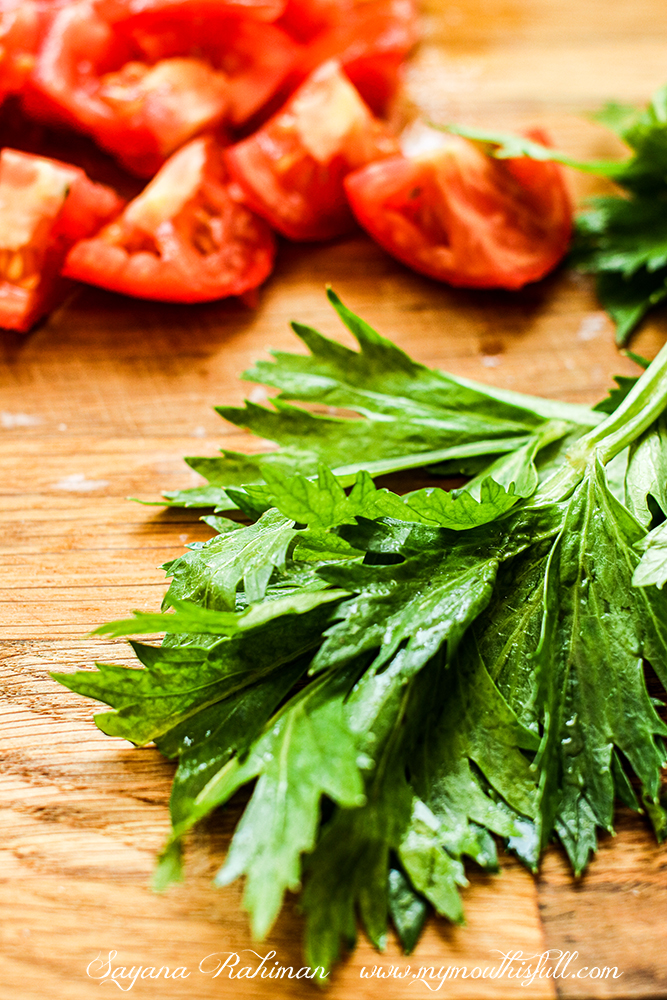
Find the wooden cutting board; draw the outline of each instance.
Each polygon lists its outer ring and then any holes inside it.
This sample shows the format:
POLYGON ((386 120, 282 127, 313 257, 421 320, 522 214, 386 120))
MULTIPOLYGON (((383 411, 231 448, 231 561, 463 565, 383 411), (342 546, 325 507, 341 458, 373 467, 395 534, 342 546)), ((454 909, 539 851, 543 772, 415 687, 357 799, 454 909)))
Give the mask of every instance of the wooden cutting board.
MULTIPOLYGON (((90 639, 89 630, 134 608, 157 609, 166 584, 159 565, 210 534, 193 513, 130 504, 128 495, 152 501, 163 491, 196 484, 181 456, 249 446, 247 436, 221 423, 211 406, 239 402, 250 389, 238 375, 269 348, 297 349, 287 322, 294 317, 347 341, 324 297, 329 282, 351 307, 422 362, 493 384, 588 404, 604 396, 612 375, 636 371, 614 348, 612 327, 596 301, 589 281, 566 269, 519 294, 458 292, 409 272, 360 235, 331 245, 281 247, 276 271, 253 312, 234 301, 187 308, 142 303, 84 288, 29 337, 0 333, 0 545, 0 633, 2 702, 0 729, 0 1000, 86 1000, 98 994, 105 971, 143 966, 144 979, 118 981, 145 998, 315 997, 315 987, 303 978, 229 978, 229 965, 214 978, 215 963, 231 952, 251 971, 271 951, 263 969, 300 968, 301 920, 292 899, 266 943, 252 943, 241 907, 241 886, 214 890, 210 880, 222 861, 240 805, 201 825, 188 846, 187 882, 158 897, 148 888, 153 861, 168 829, 168 797, 173 767, 152 748, 140 749, 100 734, 91 719, 96 706, 52 682, 48 672, 90 666, 96 661, 131 663, 125 642, 90 639)), ((583 880, 573 880, 559 850, 549 850, 537 879, 506 857, 499 878, 471 873, 463 929, 432 918, 414 955, 403 957, 393 938, 382 956, 365 942, 332 974, 330 1000, 419 997, 439 984, 411 979, 421 969, 456 967, 440 993, 451 998, 667 997, 667 857, 642 818, 620 812, 616 838, 603 838, 599 854, 583 880), (499 967, 501 954, 525 957, 561 950, 572 957, 558 979, 537 978, 522 988, 508 974, 478 979, 476 969, 499 967), (392 977, 369 976, 375 966, 392 977), (603 967, 617 972, 596 979, 603 967)), ((642 103, 667 77, 667 8, 658 0, 611 3, 600 0, 431 0, 424 17, 428 40, 414 58, 406 81, 410 98, 433 117, 495 127, 546 126, 557 145, 583 157, 618 153, 616 142, 584 116, 608 99, 642 103)), ((632 346, 653 357, 667 331, 665 312, 652 317, 632 346)), ((591 180, 570 178, 577 199, 592 191, 591 180)))

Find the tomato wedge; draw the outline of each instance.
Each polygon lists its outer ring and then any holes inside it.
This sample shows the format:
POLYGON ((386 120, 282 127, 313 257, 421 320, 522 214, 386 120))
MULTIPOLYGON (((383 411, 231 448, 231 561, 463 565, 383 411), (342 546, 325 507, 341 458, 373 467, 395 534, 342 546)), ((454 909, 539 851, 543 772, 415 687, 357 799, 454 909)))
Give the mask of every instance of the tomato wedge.
POLYGON ((173 17, 160 13, 134 18, 115 26, 104 19, 90 2, 81 0, 63 7, 53 19, 44 39, 31 80, 32 91, 23 100, 29 113, 50 120, 63 121, 92 135, 101 146, 111 152, 129 169, 141 176, 151 177, 173 151, 194 136, 220 123, 238 124, 257 111, 291 73, 300 47, 273 24, 228 17, 216 20, 185 18, 184 3, 173 17))
MULTIPOLYGON (((417 144, 430 147, 409 155, 399 155, 363 168, 346 177, 345 186, 353 210, 360 223, 383 248, 411 268, 455 286, 517 289, 544 276, 559 262, 568 249, 572 228, 572 207, 560 168, 556 164, 525 159, 497 159, 486 155, 476 145, 460 137, 428 130, 420 134, 417 144)), ((536 129, 526 134, 539 142, 548 140, 536 129)))
POLYGON ((57 0, 3 0, 0 4, 0 98, 9 93, 16 93, 21 90, 33 69, 38 49, 48 24, 58 5, 57 0))
POLYGON ((305 73, 333 57, 338 59, 346 74, 375 113, 381 115, 398 89, 403 63, 419 37, 418 24, 414 3, 409 0, 358 0, 354 3, 340 4, 332 8, 330 22, 327 27, 315 36, 307 47, 301 65, 305 73))
POLYGON ((259 286, 272 271, 276 243, 267 224, 233 199, 218 147, 210 137, 200 137, 192 141, 171 157, 142 193, 128 205, 122 215, 92 239, 86 239, 75 245, 68 255, 63 274, 114 291, 141 298, 187 303, 209 301, 232 295, 240 295, 259 286))
POLYGON ((355 224, 348 206, 343 185, 343 178, 354 168, 397 151, 397 142, 386 126, 374 117, 336 62, 332 60, 317 69, 296 92, 282 110, 250 137, 226 150, 225 158, 232 175, 242 188, 247 204, 283 235, 296 240, 320 240, 335 237, 353 229, 355 224))
POLYGON ((92 234, 121 211, 123 203, 110 188, 90 181, 81 169, 57 161, 4 148, 0 156, 0 327, 26 332, 61 299, 71 284, 60 279, 60 269, 66 253, 76 241, 92 234))
POLYGON ((302 48, 277 26, 256 20, 231 17, 189 17, 186 5, 182 4, 163 14, 133 18, 116 26, 117 31, 126 35, 146 63, 160 65, 160 61, 185 56, 198 59, 223 81, 227 100, 223 121, 234 126, 240 125, 262 108, 269 99, 293 74, 295 65, 302 59, 302 48))
POLYGON ((287 0, 95 0, 95 8, 103 18, 111 23, 123 21, 141 15, 151 15, 161 13, 183 13, 185 17, 194 20, 221 16, 240 16, 251 19, 271 22, 280 17, 284 11, 287 0))

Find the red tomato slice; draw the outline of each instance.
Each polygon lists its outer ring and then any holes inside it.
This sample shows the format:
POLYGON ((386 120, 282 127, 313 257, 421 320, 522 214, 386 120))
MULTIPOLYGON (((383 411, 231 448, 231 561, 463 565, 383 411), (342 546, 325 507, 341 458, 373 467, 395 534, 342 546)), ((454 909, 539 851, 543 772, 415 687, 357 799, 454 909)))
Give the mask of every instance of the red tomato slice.
POLYGON ((150 28, 142 17, 116 28, 100 17, 90 2, 83 0, 66 6, 54 19, 45 38, 32 77, 33 91, 24 98, 28 111, 39 117, 64 121, 93 135, 99 144, 114 154, 127 168, 142 176, 152 176, 174 150, 196 135, 220 122, 240 123, 269 99, 293 68, 299 46, 274 25, 229 18, 215 22, 164 18, 150 19, 150 28))
POLYGON ((70 277, 135 297, 185 303, 209 301, 232 295, 241 295, 262 283, 272 270, 276 243, 267 224, 232 198, 228 181, 218 148, 210 137, 199 137, 175 153, 140 195, 129 204, 121 216, 92 239, 86 239, 74 246, 68 255, 63 273, 70 277))
POLYGON ((198 59, 212 68, 224 83, 227 102, 224 121, 235 126, 243 124, 262 107, 293 73, 303 54, 302 48, 281 29, 271 24, 237 18, 187 18, 187 7, 182 5, 169 16, 153 16, 139 17, 118 26, 131 40, 149 64, 185 55, 198 59))
MULTIPOLYGON (((413 156, 401 155, 368 166, 349 175, 344 184, 353 210, 360 223, 388 252, 413 269, 456 286, 517 289, 546 275, 565 256, 572 231, 572 208, 560 168, 556 164, 520 159, 495 159, 484 154, 475 144, 456 136, 449 136, 429 130, 431 148, 413 156)), ((545 137, 536 130, 527 135, 544 143, 545 137)))
POLYGON ((340 235, 355 227, 347 202, 343 185, 343 178, 356 167, 395 152, 398 144, 385 125, 374 117, 334 60, 317 69, 281 110, 251 137, 225 150, 225 157, 231 173, 243 190, 247 204, 270 222, 276 230, 294 240, 321 240, 340 235))
POLYGON ((59 4, 54 0, 2 0, 0 6, 0 98, 6 94, 19 92, 33 70, 38 49, 49 22, 59 4))
POLYGON ((402 64, 420 36, 414 3, 410 0, 358 0, 347 4, 347 8, 340 2, 333 8, 330 24, 312 40, 301 63, 304 72, 308 72, 326 60, 334 57, 338 59, 349 78, 375 113, 382 114, 399 86, 402 64))
POLYGON ((55 16, 43 41, 25 99, 29 111, 37 116, 60 123, 65 122, 90 133, 105 129, 111 134, 115 126, 115 115, 111 108, 98 98, 99 75, 125 63, 132 58, 132 52, 126 40, 115 34, 110 26, 95 14, 89 2, 69 3, 55 16))
POLYGON ((25 332, 58 302, 70 285, 60 279, 60 268, 66 253, 77 240, 91 235, 121 211, 123 203, 110 188, 90 181, 82 170, 57 161, 5 148, 0 155, 0 326, 25 332))
POLYGON ((198 19, 225 16, 236 16, 263 21, 274 21, 282 15, 285 8, 286 0, 95 0, 96 10, 103 18, 111 23, 115 23, 144 14, 181 13, 186 17, 194 20, 198 19))

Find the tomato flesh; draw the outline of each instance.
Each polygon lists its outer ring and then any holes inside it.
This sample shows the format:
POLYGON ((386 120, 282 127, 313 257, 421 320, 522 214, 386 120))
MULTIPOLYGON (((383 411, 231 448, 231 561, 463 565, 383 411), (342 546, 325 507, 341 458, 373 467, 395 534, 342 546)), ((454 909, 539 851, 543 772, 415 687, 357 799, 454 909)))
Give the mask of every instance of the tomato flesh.
MULTIPOLYGON (((226 77, 198 59, 176 57, 162 60, 153 66, 134 61, 126 63, 119 71, 106 74, 100 78, 98 96, 114 112, 120 131, 125 126, 127 136, 139 132, 153 139, 158 162, 162 162, 175 149, 222 117, 228 105, 226 77)), ((107 146, 118 145, 106 136, 101 139, 107 146)), ((136 152, 132 152, 130 161, 136 165, 136 152)), ((142 158, 140 173, 153 166, 145 167, 142 158)), ((123 155, 123 149, 113 149, 118 154, 123 155)), ((154 146, 150 138, 147 142, 149 148, 154 146)))
POLYGON ((375 118, 335 61, 329 61, 313 73, 280 112, 249 138, 227 149, 225 157, 231 173, 241 186, 247 204, 266 219, 283 235, 296 240, 320 240, 337 236, 354 229, 354 221, 347 204, 343 183, 346 174, 363 164, 396 151, 396 141, 382 122, 375 118))
MULTIPOLYGON (((568 249, 572 228, 572 208, 560 168, 556 164, 522 159, 494 159, 463 138, 435 133, 432 149, 413 155, 400 155, 368 166, 349 175, 344 184, 353 210, 361 225, 393 256, 417 271, 456 286, 517 289, 544 276, 555 267, 568 249)), ((533 131, 529 136, 545 142, 543 134, 533 131)))
POLYGON ((135 297, 185 303, 209 301, 232 295, 241 295, 261 284, 272 271, 276 243, 267 224, 234 199, 218 147, 210 137, 200 137, 190 142, 170 158, 143 192, 129 204, 121 216, 92 239, 83 240, 71 249, 62 272, 70 277, 135 297))
POLYGON ((4 148, 0 156, 0 326, 25 332, 57 303, 69 286, 60 279, 60 268, 67 251, 77 240, 92 234, 122 210, 123 203, 110 188, 90 181, 81 169, 57 161, 4 148))

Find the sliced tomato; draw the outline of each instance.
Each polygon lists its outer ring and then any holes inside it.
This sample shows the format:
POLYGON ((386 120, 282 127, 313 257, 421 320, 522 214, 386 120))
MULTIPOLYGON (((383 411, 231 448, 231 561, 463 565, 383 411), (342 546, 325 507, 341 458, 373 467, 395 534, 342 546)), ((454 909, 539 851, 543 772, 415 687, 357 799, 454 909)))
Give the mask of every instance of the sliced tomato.
POLYGON ((133 53, 127 41, 115 33, 110 25, 97 16, 88 2, 76 2, 65 5, 54 17, 43 40, 31 80, 24 97, 28 110, 36 116, 60 124, 64 122, 90 133, 106 129, 110 134, 116 125, 114 111, 98 98, 99 76, 129 61, 133 53))
POLYGON ((70 286, 60 278, 60 269, 67 252, 77 240, 91 235, 121 211, 123 203, 110 188, 90 181, 82 170, 57 161, 4 148, 0 156, 0 326, 25 332, 58 302, 70 286))
POLYGON ((238 16, 261 21, 274 21, 282 15, 286 4, 286 0, 95 0, 95 8, 103 18, 111 23, 121 22, 138 16, 171 13, 182 14, 189 19, 216 18, 222 16, 238 16))
MULTIPOLYGON (((427 149, 377 162, 347 176, 345 184, 350 203, 359 222, 383 248, 411 268, 455 286, 516 289, 545 276, 567 252, 572 229, 572 207, 560 168, 556 164, 522 159, 497 159, 486 155, 478 146, 459 137, 429 130, 419 138, 419 146, 425 136, 427 149)), ((546 137, 536 130, 526 134, 545 143, 546 137)))
POLYGON ((346 5, 339 3, 331 9, 331 23, 311 40, 301 63, 304 72, 308 72, 329 58, 337 58, 348 76, 365 100, 376 114, 382 114, 399 86, 402 67, 408 54, 418 40, 419 34, 415 6, 412 0, 357 0, 346 5))
POLYGON ((262 283, 271 272, 275 253, 275 242, 270 228, 245 207, 234 200, 218 147, 210 137, 199 137, 175 153, 140 195, 129 204, 121 216, 92 239, 83 240, 73 247, 67 258, 64 271, 67 276, 114 291, 141 298, 183 303, 209 301, 232 295, 242 295, 262 283))
POLYGON ((288 0, 285 12, 279 24, 300 41, 306 43, 305 51, 298 67, 301 79, 326 60, 336 58, 375 114, 382 114, 397 90, 406 57, 419 38, 418 21, 414 0, 288 0))
POLYGON ((281 111, 249 138, 227 149, 225 155, 231 174, 241 187, 248 205, 269 221, 276 230, 294 240, 320 240, 340 235, 354 228, 354 221, 347 204, 343 183, 345 175, 360 165, 396 152, 397 141, 384 124, 374 117, 335 61, 330 61, 318 69, 296 92, 281 111))
POLYGON ((302 56, 302 47, 293 41, 287 33, 274 25, 240 18, 194 18, 187 16, 187 8, 183 5, 168 15, 137 17, 118 26, 131 40, 147 63, 154 64, 186 54, 207 64, 224 82, 227 99, 224 121, 234 126, 241 125, 257 112, 293 73, 302 56))
POLYGON ((0 98, 9 93, 16 93, 20 91, 29 77, 34 67, 38 49, 49 22, 60 4, 55 0, 3 0, 0 4, 0 98))
POLYGON ((39 117, 64 121, 88 133, 132 171, 142 176, 152 176, 173 151, 197 134, 221 122, 238 124, 258 109, 291 73, 299 46, 274 25, 231 18, 216 21, 153 18, 149 24, 141 17, 118 26, 106 22, 88 0, 80 0, 59 11, 46 34, 32 77, 32 90, 24 99, 29 112, 39 117))

